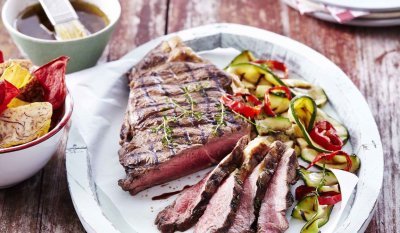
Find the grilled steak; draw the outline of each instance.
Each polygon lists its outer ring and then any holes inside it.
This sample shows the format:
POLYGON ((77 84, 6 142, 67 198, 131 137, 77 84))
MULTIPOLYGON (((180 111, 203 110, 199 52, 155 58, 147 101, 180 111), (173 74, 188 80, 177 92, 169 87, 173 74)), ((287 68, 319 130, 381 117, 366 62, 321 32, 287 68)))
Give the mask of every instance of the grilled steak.
POLYGON ((238 210, 231 226, 228 233, 239 233, 252 232, 251 228, 257 217, 261 202, 264 196, 265 191, 272 176, 282 156, 285 151, 285 145, 279 141, 277 141, 271 145, 271 149, 265 157, 257 166, 249 176, 246 180, 243 187, 243 192, 241 195, 238 210))
POLYGON ((238 167, 243 163, 243 150, 249 141, 249 136, 245 136, 239 140, 232 152, 227 156, 208 174, 199 182, 195 185, 183 191, 179 197, 170 205, 158 214, 155 222, 161 232, 173 232, 177 230, 184 231, 193 226, 202 215, 210 199, 225 178, 238 167))
POLYGON ((277 233, 286 231, 288 228, 288 222, 285 216, 286 214, 286 210, 293 204, 293 198, 290 192, 289 185, 290 184, 296 181, 296 170, 298 166, 298 161, 293 149, 287 149, 281 159, 269 185, 266 192, 260 208, 257 228, 258 232, 263 233, 267 232, 270 233, 277 233))
POLYGON ((231 79, 227 74, 208 62, 197 56, 190 48, 185 46, 177 37, 167 41, 162 43, 154 49, 134 68, 130 77, 130 90, 129 101, 121 131, 119 158, 121 165, 125 168, 126 178, 119 181, 119 185, 133 195, 145 189, 195 172, 217 163, 230 152, 241 137, 248 134, 250 130, 249 124, 241 120, 235 118, 233 113, 225 111, 222 125, 219 121, 222 111, 219 105, 219 98, 225 93, 224 89, 230 85, 231 79))
POLYGON ((240 200, 240 195, 243 191, 243 184, 247 177, 268 152, 269 148, 267 141, 256 138, 255 140, 251 141, 244 151, 244 161, 241 167, 233 172, 223 183, 211 199, 207 207, 195 228, 195 232, 201 233, 212 232, 227 232, 234 219, 240 200))

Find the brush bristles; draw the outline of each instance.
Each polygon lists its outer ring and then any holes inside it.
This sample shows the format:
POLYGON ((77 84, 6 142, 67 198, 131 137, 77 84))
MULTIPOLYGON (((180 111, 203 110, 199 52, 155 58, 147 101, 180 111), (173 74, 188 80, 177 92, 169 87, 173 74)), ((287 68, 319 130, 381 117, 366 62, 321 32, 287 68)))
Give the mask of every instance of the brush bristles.
POLYGON ((82 23, 78 20, 72 20, 72 21, 60 24, 54 26, 55 28, 56 35, 58 40, 68 40, 80 38, 84 37, 88 35, 88 33, 86 29, 82 23))

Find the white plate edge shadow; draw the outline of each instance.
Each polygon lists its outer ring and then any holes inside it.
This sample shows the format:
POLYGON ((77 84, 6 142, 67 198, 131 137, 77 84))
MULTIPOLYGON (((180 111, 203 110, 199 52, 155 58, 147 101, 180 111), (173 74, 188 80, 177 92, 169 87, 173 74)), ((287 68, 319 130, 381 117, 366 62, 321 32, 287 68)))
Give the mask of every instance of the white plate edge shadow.
MULTIPOLYGON (((365 144, 374 145, 368 148, 364 148, 363 155, 367 157, 374 157, 374 162, 366 163, 363 161, 360 172, 360 181, 358 185, 355 199, 347 219, 341 223, 336 232, 363 232, 367 226, 371 217, 382 185, 383 173, 383 153, 379 133, 374 119, 364 98, 355 86, 345 74, 334 64, 322 55, 310 48, 289 38, 257 28, 235 24, 212 24, 182 31, 157 38, 142 45, 126 55, 122 59, 134 56, 141 57, 161 41, 174 35, 178 35, 182 37, 184 41, 190 41, 214 35, 227 34, 238 36, 246 35, 246 37, 256 40, 267 42, 284 48, 289 51, 299 54, 307 54, 307 59, 316 64, 322 63, 326 64, 326 69, 340 75, 336 81, 340 80, 341 85, 350 88, 350 93, 352 101, 358 103, 358 108, 359 114, 364 120, 360 122, 360 128, 364 133, 360 135, 360 140, 365 144), (373 176, 373 180, 365 180, 373 176), (368 123, 363 125, 364 121, 368 123)), ((111 222, 106 218, 97 202, 96 194, 93 192, 90 167, 90 163, 87 150, 85 144, 72 124, 66 151, 66 164, 68 184, 72 200, 76 211, 83 225, 88 232, 118 232, 111 222)), ((329 80, 334 83, 335 80, 329 80)))

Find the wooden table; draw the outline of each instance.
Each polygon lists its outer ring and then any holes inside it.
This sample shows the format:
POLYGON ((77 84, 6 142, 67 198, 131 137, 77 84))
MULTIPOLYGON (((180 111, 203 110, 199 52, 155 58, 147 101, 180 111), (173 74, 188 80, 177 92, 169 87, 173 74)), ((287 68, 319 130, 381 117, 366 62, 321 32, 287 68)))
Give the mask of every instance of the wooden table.
MULTIPOLYGON (((376 208, 376 212, 366 232, 400 232, 400 34, 400 27, 378 28, 358 28, 326 23, 298 13, 277 0, 135 0, 121 0, 123 12, 121 19, 112 39, 104 54, 106 60, 115 60, 144 42, 165 34, 201 25, 219 22, 227 22, 244 24, 266 29, 290 37, 307 45, 323 54, 343 69, 364 95, 376 119, 382 138, 385 160, 385 169, 383 188, 376 208)), ((33 177, 17 186, 0 191, 0 232, 85 232, 74 210, 68 190, 66 179, 65 163, 63 147, 58 152, 44 169, 33 177)), ((0 24, 0 48, 7 57, 21 57, 20 53, 13 43, 4 27, 0 24)))

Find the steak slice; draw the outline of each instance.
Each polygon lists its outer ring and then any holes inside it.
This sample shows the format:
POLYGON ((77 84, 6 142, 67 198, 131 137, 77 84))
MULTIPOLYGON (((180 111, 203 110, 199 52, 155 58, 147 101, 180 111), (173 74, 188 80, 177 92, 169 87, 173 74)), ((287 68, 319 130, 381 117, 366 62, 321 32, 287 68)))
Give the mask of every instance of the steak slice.
POLYGON ((286 150, 282 157, 269 185, 266 192, 260 208, 257 228, 258 232, 266 232, 277 233, 286 231, 289 228, 288 221, 285 216, 286 214, 286 210, 293 204, 293 198, 290 192, 289 185, 296 181, 296 170, 298 166, 298 161, 294 151, 292 148, 286 150))
POLYGON ((269 150, 269 143, 265 140, 261 140, 257 138, 252 141, 249 144, 244 150, 244 161, 241 167, 233 172, 223 183, 211 199, 206 209, 196 225, 194 232, 202 233, 211 232, 227 232, 235 217, 235 214, 239 205, 240 199, 240 195, 243 191, 243 184, 245 180, 252 171, 268 152, 269 150))
POLYGON ((231 233, 237 233, 252 232, 251 228, 258 216, 259 208, 269 182, 285 150, 286 146, 282 142, 278 141, 272 144, 270 150, 263 160, 261 161, 249 176, 244 183, 243 188, 243 192, 241 195, 238 210, 231 226, 228 232, 231 233))
POLYGON ((126 171, 126 178, 119 181, 119 185, 133 195, 145 189, 195 172, 217 163, 230 153, 240 138, 250 133, 250 124, 240 119, 236 119, 234 113, 228 111, 224 112, 224 124, 218 124, 217 120, 221 112, 219 99, 225 93, 224 89, 229 87, 231 80, 229 75, 215 66, 197 56, 192 50, 181 42, 178 37, 164 42, 151 51, 134 67, 130 76, 130 91, 128 104, 120 135, 119 161, 126 171))
POLYGON ((224 179, 232 172, 243 163, 243 150, 249 141, 249 136, 244 136, 239 141, 231 153, 227 156, 208 174, 199 182, 195 185, 183 191, 181 194, 176 200, 157 215, 155 222, 161 232, 185 231, 194 225, 203 213, 210 199, 224 179))

